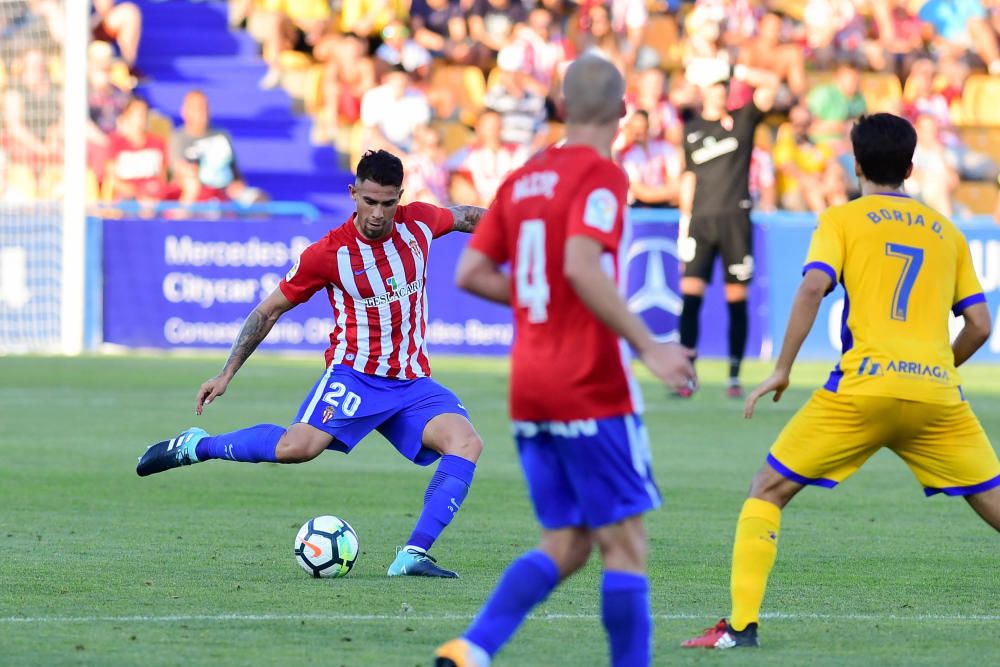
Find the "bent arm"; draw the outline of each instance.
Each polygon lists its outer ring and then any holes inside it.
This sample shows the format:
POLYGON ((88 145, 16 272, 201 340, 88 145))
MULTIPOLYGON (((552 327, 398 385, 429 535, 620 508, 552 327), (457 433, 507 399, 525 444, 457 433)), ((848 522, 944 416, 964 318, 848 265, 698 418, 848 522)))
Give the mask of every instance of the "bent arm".
POLYGON ((807 271, 794 298, 792 308, 781 349, 774 371, 789 376, 793 364, 814 323, 820 304, 833 283, 830 276, 821 270, 812 269, 807 271))
POLYGON ((455 278, 456 284, 459 288, 488 300, 505 305, 510 305, 510 279, 491 258, 479 251, 467 247, 460 259, 455 278))
POLYGON ((219 375, 224 377, 228 380, 232 378, 257 347, 266 337, 282 314, 293 308, 296 304, 289 301, 280 290, 276 289, 258 304, 246 319, 231 349, 228 359, 219 375))
POLYGON ((992 325, 990 312, 986 303, 976 303, 964 309, 962 313, 965 323, 952 345, 955 367, 960 366, 974 355, 977 350, 988 340, 991 334, 992 325))
POLYGON ((479 221, 486 212, 485 208, 475 206, 463 205, 450 206, 448 210, 452 213, 454 224, 452 231, 459 231, 467 233, 473 232, 479 221))
POLYGON ((564 274, 575 292, 591 312, 619 336, 627 341, 641 356, 654 348, 655 343, 648 329, 638 316, 631 312, 613 280, 601 270, 602 246, 595 240, 585 236, 572 236, 566 241, 564 274))

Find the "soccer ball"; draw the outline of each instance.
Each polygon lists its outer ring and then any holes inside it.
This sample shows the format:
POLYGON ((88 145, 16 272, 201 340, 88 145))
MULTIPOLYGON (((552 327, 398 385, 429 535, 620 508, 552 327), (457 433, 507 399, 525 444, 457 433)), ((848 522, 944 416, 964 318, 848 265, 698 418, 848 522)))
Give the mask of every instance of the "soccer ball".
POLYGON ((334 578, 346 576, 354 565, 359 555, 359 540, 353 528, 344 520, 334 516, 325 515, 311 519, 300 528, 295 539, 294 552, 297 562, 311 576, 317 578, 334 578))

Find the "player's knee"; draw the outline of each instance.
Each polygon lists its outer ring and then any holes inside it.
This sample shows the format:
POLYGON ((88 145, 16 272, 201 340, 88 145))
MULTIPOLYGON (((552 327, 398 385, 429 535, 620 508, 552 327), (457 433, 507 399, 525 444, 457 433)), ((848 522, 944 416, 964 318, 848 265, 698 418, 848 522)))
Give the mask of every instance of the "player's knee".
POLYGON ((589 531, 582 529, 577 530, 548 532, 544 535, 541 542, 541 550, 547 554, 556 564, 559 570, 561 579, 567 578, 586 565, 593 549, 593 538, 589 531))
POLYGON ((460 457, 473 462, 477 461, 483 450, 483 441, 477 432, 470 428, 469 431, 458 436, 448 439, 442 449, 441 453, 460 457))
POLYGON ((748 497, 760 499, 775 505, 782 509, 800 489, 801 485, 791 481, 778 473, 766 464, 753 478, 748 497))
POLYGON ((598 541, 601 551, 605 569, 617 571, 636 572, 645 572, 648 555, 648 542, 643 522, 640 517, 633 517, 620 523, 602 530, 598 532, 598 541))
POLYGON ((277 460, 283 463, 300 463, 307 462, 317 457, 322 451, 322 449, 318 449, 305 439, 293 436, 290 436, 287 432, 280 439, 276 448, 276 456, 277 460))

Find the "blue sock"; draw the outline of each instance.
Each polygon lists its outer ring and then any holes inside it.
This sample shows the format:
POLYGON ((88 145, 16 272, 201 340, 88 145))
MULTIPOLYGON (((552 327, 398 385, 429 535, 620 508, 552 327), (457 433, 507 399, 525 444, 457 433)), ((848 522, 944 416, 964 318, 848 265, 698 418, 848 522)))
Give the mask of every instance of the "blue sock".
POLYGON ((467 496, 472 482, 476 466, 472 461, 453 455, 445 455, 441 457, 436 471, 429 484, 424 499, 424 508, 408 541, 407 545, 429 550, 433 543, 452 520, 467 496))
POLYGON ((558 585, 560 577, 556 563, 544 552, 536 550, 524 554, 509 566, 486 603, 464 635, 466 640, 480 647, 492 657, 513 635, 519 626, 532 609, 546 599, 551 591, 558 585))
POLYGON ((269 424, 262 424, 228 433, 203 438, 196 446, 196 455, 199 461, 214 459, 224 459, 249 463, 268 462, 277 462, 276 453, 276 446, 280 438, 286 431, 285 427, 269 424))
POLYGON ((643 667, 651 664, 652 650, 652 621, 650 609, 648 581, 645 575, 605 570, 602 581, 602 620, 609 637, 611 652, 611 667, 643 667))

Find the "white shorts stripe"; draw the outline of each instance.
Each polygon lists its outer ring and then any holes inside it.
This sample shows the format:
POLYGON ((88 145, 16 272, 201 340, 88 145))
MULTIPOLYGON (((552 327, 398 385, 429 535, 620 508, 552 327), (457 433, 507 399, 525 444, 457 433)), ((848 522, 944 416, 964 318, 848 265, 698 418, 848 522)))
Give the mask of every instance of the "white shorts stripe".
POLYGON ((308 423, 320 400, 324 393, 332 373, 335 367, 332 363, 327 369, 317 386, 304 413, 299 420, 300 423, 308 423))
POLYGON ((645 426, 637 415, 631 414, 624 417, 632 460, 633 466, 643 481, 647 493, 654 506, 659 507, 662 501, 659 493, 651 478, 651 454, 648 436, 645 426))

